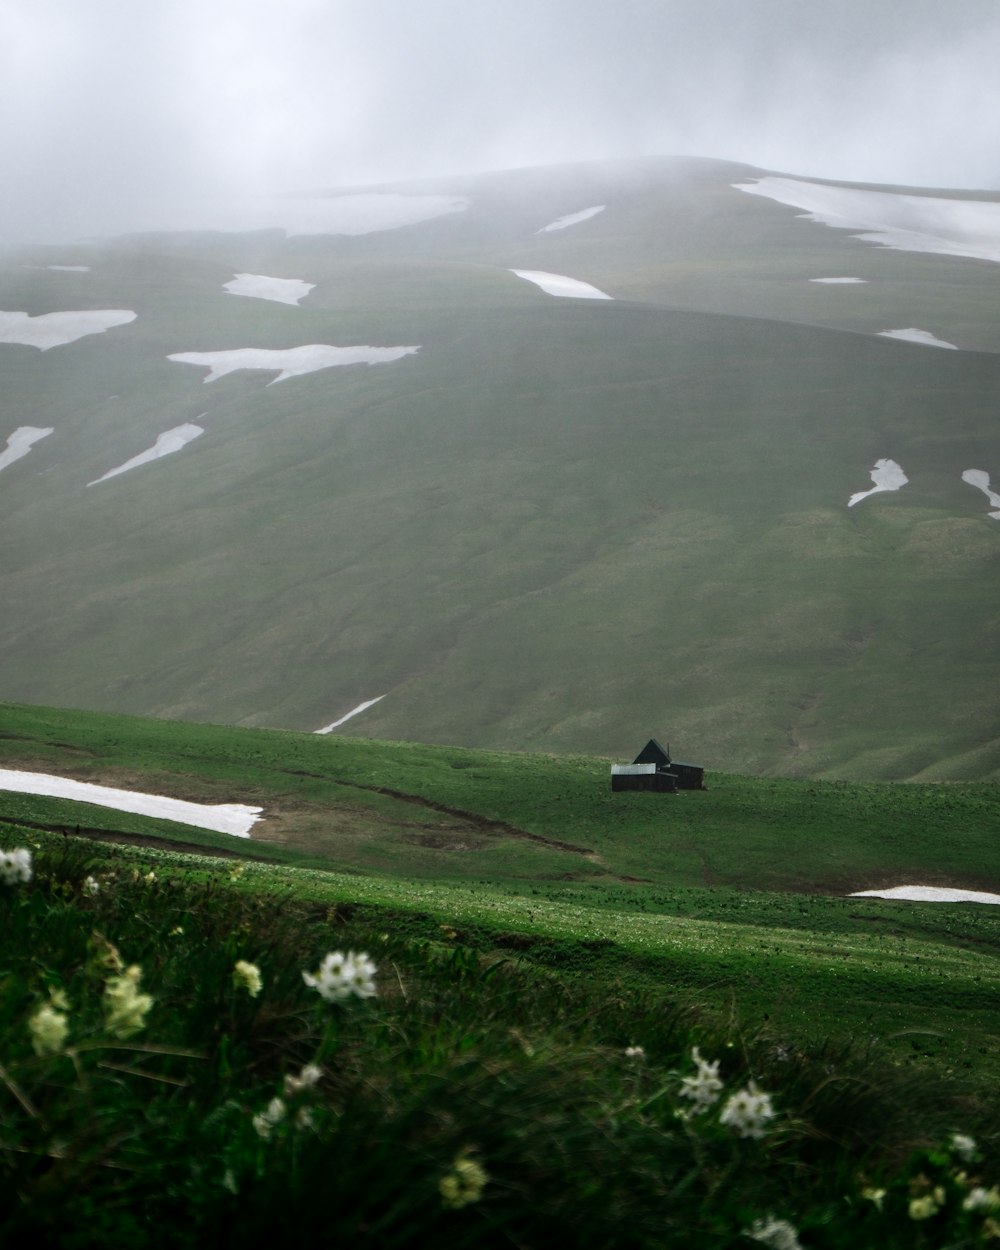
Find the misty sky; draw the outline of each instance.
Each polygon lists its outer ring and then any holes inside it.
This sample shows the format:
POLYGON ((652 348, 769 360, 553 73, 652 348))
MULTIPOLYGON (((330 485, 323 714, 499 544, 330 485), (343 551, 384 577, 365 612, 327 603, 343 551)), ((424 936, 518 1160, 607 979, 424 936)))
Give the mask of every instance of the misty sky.
POLYGON ((1000 2, 994 0, 475 0, 0 0, 0 242, 55 239, 157 224, 172 204, 202 197, 255 196, 604 157, 686 154, 735 159, 773 170, 828 178, 1000 190, 1000 2))

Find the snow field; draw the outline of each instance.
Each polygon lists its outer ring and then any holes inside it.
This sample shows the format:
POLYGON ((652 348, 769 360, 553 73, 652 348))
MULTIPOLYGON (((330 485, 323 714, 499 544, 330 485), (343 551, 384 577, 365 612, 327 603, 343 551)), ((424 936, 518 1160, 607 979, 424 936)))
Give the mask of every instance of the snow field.
POLYGON ((212 805, 108 787, 57 776, 14 770, 0 769, 0 790, 73 800, 127 812, 155 817, 244 838, 249 838, 251 828, 263 812, 263 808, 237 804, 212 805))

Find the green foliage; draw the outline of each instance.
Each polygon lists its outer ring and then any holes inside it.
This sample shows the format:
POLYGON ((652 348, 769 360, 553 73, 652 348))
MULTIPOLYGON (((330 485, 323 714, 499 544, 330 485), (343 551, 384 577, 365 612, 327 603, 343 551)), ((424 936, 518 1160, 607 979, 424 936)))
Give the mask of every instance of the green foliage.
POLYGON ((971 905, 925 905, 843 897, 851 890, 914 882, 996 890, 995 849, 1000 823, 995 786, 822 782, 709 774, 709 791, 662 796, 610 794, 606 761, 364 741, 0 705, 0 759, 9 767, 34 767, 207 802, 253 802, 264 809, 250 839, 234 839, 82 805, 0 793, 0 813, 62 828, 131 829, 165 849, 144 852, 150 862, 200 863, 166 851, 210 848, 246 858, 242 889, 281 889, 316 906, 388 909, 408 936, 425 939, 445 923, 479 947, 514 953, 538 966, 625 983, 630 991, 663 984, 725 1019, 734 1000, 749 1028, 767 1031, 777 1042, 815 1046, 846 1036, 865 1046, 872 1040, 900 1066, 987 1079, 1000 1077, 994 1042, 1000 921, 996 908, 971 905))
POLYGON ((571 1226, 578 1246, 737 1246, 743 1229, 773 1214, 793 1220, 807 1246, 924 1246, 924 1225, 898 1214, 901 1193, 946 1184, 949 1199, 934 1215, 936 1230, 977 1236, 989 1212, 963 1212, 963 1196, 995 1176, 995 1164, 982 1157, 959 1178, 948 1154, 928 1154, 924 1140, 944 1141, 953 1127, 987 1142, 998 1132, 994 1108, 976 1110, 962 1090, 874 1061, 851 1049, 784 1050, 684 1011, 662 990, 628 991, 597 975, 567 978, 436 928, 436 937, 406 936, 385 910, 333 909, 249 889, 225 864, 196 876, 159 855, 147 860, 71 839, 43 838, 30 883, 3 889, 0 937, 0 1165, 8 1198, 0 1219, 2 1240, 77 1247, 312 1245, 332 1241, 375 1246, 552 1244, 571 1226), (333 948, 370 951, 379 966, 377 998, 332 1005, 306 986, 300 974, 333 948), (152 1002, 140 1031, 124 1040, 110 1031, 103 989, 125 964, 136 964, 152 1002), (752 1078, 773 1097, 776 1116, 759 1141, 726 1127, 718 1109, 752 1078), (680 1078, 691 1074, 693 1046, 721 1061, 722 1099, 686 1120, 680 1078), (46 1002, 68 1017, 65 1042, 40 1053, 28 1021, 46 1002), (256 997, 232 975, 241 958, 259 967, 263 985, 256 997), (876 1185, 889 1194, 881 1212, 861 1192, 876 1185))

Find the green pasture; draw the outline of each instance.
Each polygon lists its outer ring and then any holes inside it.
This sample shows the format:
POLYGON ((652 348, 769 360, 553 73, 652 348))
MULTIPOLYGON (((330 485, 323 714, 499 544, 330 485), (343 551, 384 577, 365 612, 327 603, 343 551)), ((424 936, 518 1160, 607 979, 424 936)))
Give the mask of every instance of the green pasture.
POLYGON ((237 839, 87 805, 0 792, 0 820, 28 828, 128 833, 149 841, 146 857, 222 849, 249 859, 243 887, 384 915, 416 937, 453 927, 472 946, 510 951, 550 967, 642 987, 665 986, 723 1016, 734 1010, 748 1028, 816 1045, 830 1038, 877 1045, 897 1063, 929 1062, 950 1072, 994 1070, 1000 919, 992 906, 916 904, 846 897, 850 891, 911 883, 997 891, 996 849, 1000 809, 993 784, 846 783, 707 774, 708 790, 670 795, 611 794, 606 759, 494 752, 150 720, 0 704, 0 767, 40 771, 210 803, 243 802, 264 808, 250 839, 237 839))

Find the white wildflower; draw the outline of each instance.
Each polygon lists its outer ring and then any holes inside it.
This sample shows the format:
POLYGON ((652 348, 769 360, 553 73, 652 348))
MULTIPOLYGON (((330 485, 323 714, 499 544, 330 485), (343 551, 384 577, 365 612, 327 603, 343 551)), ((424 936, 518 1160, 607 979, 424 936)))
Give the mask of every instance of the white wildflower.
POLYGON ((69 1028, 67 1015, 58 1009, 55 1003, 45 1003, 29 1019, 28 1024, 32 1037, 34 1049, 37 1055, 56 1054, 62 1050, 69 1028))
POLYGON ((639 1045, 633 1045, 626 1048, 624 1052, 626 1058, 639 1062, 645 1061, 646 1055, 643 1047, 639 1045))
POLYGON ((771 1097, 758 1089, 755 1082, 751 1080, 746 1088, 739 1091, 728 1099, 720 1116, 720 1123, 732 1129, 744 1138, 762 1138, 767 1131, 768 1123, 776 1114, 771 1103, 771 1097))
POLYGON ((769 1215, 766 1219, 758 1219, 747 1229, 743 1229, 743 1235, 776 1250, 802 1250, 795 1227, 789 1221, 775 1218, 769 1215))
POLYGON ((696 1065, 696 1073, 682 1078, 681 1083, 680 1096, 691 1101, 693 1105, 690 1109, 690 1114, 697 1114, 710 1108, 718 1099, 723 1088, 723 1083, 718 1075, 719 1061, 708 1062, 702 1059, 698 1046, 692 1049, 692 1057, 696 1065))
POLYGON ((106 1027, 114 1036, 125 1039, 145 1027, 145 1017, 154 1002, 150 995, 139 992, 138 988, 142 974, 139 965, 132 965, 119 975, 112 977, 106 982, 104 992, 104 1006, 106 1027))
POLYGON ((32 861, 31 852, 25 848, 17 848, 11 851, 0 852, 0 881, 11 886, 30 881, 32 876, 32 861))
POLYGON ((471 1203, 478 1201, 489 1178, 487 1174, 480 1164, 468 1157, 467 1152, 462 1152, 456 1158, 451 1169, 439 1182, 439 1190, 442 1200, 442 1205, 450 1209, 459 1209, 471 1203))
POLYGON ((253 1126, 259 1136, 265 1139, 269 1138, 274 1127, 284 1119, 287 1111, 286 1105, 281 1098, 275 1097, 270 1102, 264 1111, 253 1116, 252 1120, 253 1126))
POLYGON ((320 992, 321 996, 329 1001, 343 1001, 354 995, 360 998, 370 998, 377 992, 374 982, 376 967, 367 954, 349 951, 345 954, 339 951, 327 953, 316 975, 302 971, 304 983, 320 992))
POLYGON ((316 1064, 307 1064, 301 1070, 297 1077, 287 1073, 284 1079, 284 1090, 286 1097, 292 1097, 317 1084, 322 1076, 322 1071, 316 1064))
POLYGON ((977 1149, 976 1141, 970 1136, 954 1132, 950 1141, 950 1147, 953 1153, 958 1155, 964 1162, 972 1162, 977 1149))
POLYGON ((982 1187, 974 1187, 965 1198, 962 1205, 964 1210, 973 1212, 992 1213, 1000 1210, 1000 1190, 994 1185, 988 1190, 982 1187))
POLYGON ((257 997, 261 992, 263 984, 261 972, 257 966, 241 959, 235 965, 232 976, 233 982, 236 987, 246 989, 251 998, 257 997))
POLYGON ((921 1221, 932 1217, 938 1212, 939 1206, 932 1194, 911 1199, 908 1209, 909 1217, 915 1221, 921 1221))
POLYGON ((100 891, 100 884, 94 876, 88 874, 83 883, 83 889, 85 893, 95 897, 100 891))

